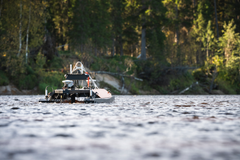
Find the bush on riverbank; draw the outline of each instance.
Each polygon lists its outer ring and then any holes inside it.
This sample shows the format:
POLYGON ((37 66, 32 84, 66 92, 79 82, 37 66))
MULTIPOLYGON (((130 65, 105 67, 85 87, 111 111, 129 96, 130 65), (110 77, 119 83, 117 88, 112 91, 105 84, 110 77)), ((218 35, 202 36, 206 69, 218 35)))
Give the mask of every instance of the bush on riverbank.
MULTIPOLYGON (((231 72, 226 71, 225 69, 222 69, 217 72, 217 74, 216 78, 213 82, 213 91, 214 89, 221 90, 223 93, 228 94, 239 94, 240 92, 240 88, 238 80, 229 77, 233 76, 232 75, 231 72)), ((193 75, 196 80, 203 85, 206 90, 209 90, 212 80, 213 71, 209 70, 206 68, 203 67, 193 71, 193 75)))
POLYGON ((237 94, 236 89, 236 87, 234 90, 234 85, 229 84, 228 82, 223 80, 219 78, 219 80, 218 78, 216 82, 218 85, 218 89, 222 91, 226 94, 237 94))
POLYGON ((135 73, 137 68, 137 65, 133 62, 137 59, 132 57, 126 56, 122 56, 116 55, 113 57, 100 57, 102 58, 97 57, 93 57, 93 61, 90 66, 90 69, 94 71, 107 71, 115 73, 124 74, 130 75, 135 73))
POLYGON ((8 85, 9 84, 9 80, 5 73, 4 72, 0 70, 0 86, 8 85))
POLYGON ((61 88, 62 86, 62 80, 66 78, 64 78, 64 73, 58 71, 62 66, 63 59, 56 57, 51 61, 50 60, 47 64, 45 57, 43 55, 39 54, 38 55, 36 61, 37 67, 36 65, 36 70, 38 73, 38 88, 40 92, 40 93, 44 93, 45 88, 48 86, 52 87, 54 89, 61 88), (54 70, 52 69, 53 67, 54 69, 54 70), (46 66, 48 67, 43 67, 46 66), (47 70, 44 69, 46 68, 47 70))

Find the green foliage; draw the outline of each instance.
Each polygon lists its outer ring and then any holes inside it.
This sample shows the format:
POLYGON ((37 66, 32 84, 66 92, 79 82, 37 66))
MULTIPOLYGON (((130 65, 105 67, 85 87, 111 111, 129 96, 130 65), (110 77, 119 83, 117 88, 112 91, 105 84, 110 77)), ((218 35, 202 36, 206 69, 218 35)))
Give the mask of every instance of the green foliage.
POLYGON ((55 72, 57 71, 53 72, 44 72, 44 74, 40 77, 40 81, 38 85, 39 89, 42 93, 44 93, 45 87, 49 86, 53 87, 53 89, 61 88, 62 86, 62 80, 64 80, 65 79, 63 73, 59 72, 55 72))
POLYGON ((191 86, 195 80, 192 74, 188 72, 187 73, 180 75, 168 75, 169 79, 169 81, 168 85, 162 86, 157 86, 155 87, 157 91, 159 91, 160 94, 178 94, 178 93, 186 88, 191 86))
POLYGON ((38 89, 42 95, 43 93, 44 95, 46 87, 49 87, 47 88, 49 93, 50 92, 51 92, 56 89, 59 89, 59 87, 55 85, 52 85, 48 83, 40 82, 38 85, 38 89))
POLYGON ((125 88, 127 88, 131 94, 133 94, 138 95, 139 93, 139 87, 137 85, 136 81, 134 81, 134 80, 129 78, 125 78, 125 88))
POLYGON ((109 63, 107 63, 107 60, 103 58, 94 57, 96 58, 94 58, 94 62, 95 63, 91 64, 90 69, 94 71, 109 71, 110 67, 109 68, 109 63))
POLYGON ((156 86, 156 90, 161 94, 169 94, 170 93, 168 87, 164 86, 156 86))
POLYGON ((194 77, 188 72, 182 75, 177 76, 173 76, 170 80, 168 87, 169 90, 171 91, 178 90, 180 91, 188 87, 193 84, 194 81, 194 77))
POLYGON ((197 85, 194 86, 182 94, 185 95, 202 95, 209 94, 205 91, 204 90, 201 86, 197 85))
POLYGON ((61 69, 63 66, 63 59, 59 57, 55 56, 52 60, 48 62, 48 65, 51 70, 51 68, 54 69, 61 69))
MULTIPOLYGON (((38 86, 40 91, 42 92, 46 86, 44 88, 43 86, 44 84, 53 86, 55 89, 61 87, 61 82, 64 78, 62 73, 57 71, 53 72, 45 72, 44 66, 45 68, 46 64, 46 58, 43 54, 39 53, 36 58, 36 63, 32 66, 34 66, 34 70, 30 65, 26 65, 23 60, 23 55, 18 58, 13 58, 11 59, 11 63, 7 63, 8 65, 7 64, 8 73, 10 74, 10 78, 11 82, 15 84, 18 88, 22 90, 25 89, 32 89, 37 86, 38 86)), ((51 64, 51 67, 58 68, 62 67, 62 59, 58 58, 54 58, 54 60, 51 64)))
MULTIPOLYGON (((53 89, 61 88, 62 84, 62 80, 64 79, 64 75, 62 72, 56 71, 47 71, 49 72, 44 71, 44 66, 46 66, 46 57, 39 53, 37 56, 36 61, 36 69, 38 76, 38 80, 36 85, 37 85, 40 92, 43 93, 44 93, 45 87, 49 86, 53 87, 53 89)), ((63 61, 62 59, 58 57, 54 57, 54 58, 49 64, 51 68, 58 69, 62 67, 62 63, 63 61)))
POLYGON ((100 87, 103 88, 104 88, 110 91, 110 93, 112 93, 114 95, 120 95, 121 94, 120 91, 119 91, 114 87, 110 85, 109 84, 104 82, 105 81, 100 81, 100 87))
POLYGON ((196 19, 194 21, 195 26, 196 24, 195 29, 196 33, 197 33, 201 36, 202 32, 203 34, 206 27, 207 27, 208 23, 212 18, 211 16, 212 16, 211 14, 213 10, 213 8, 211 4, 208 0, 203 0, 198 3, 196 13, 195 12, 196 19))
POLYGON ((166 16, 167 9, 164 6, 162 1, 154 0, 150 1, 147 1, 146 4, 142 4, 143 6, 145 5, 149 6, 149 7, 142 16, 144 17, 145 16, 146 19, 144 19, 146 22, 146 29, 147 45, 149 49, 148 54, 151 56, 155 57, 159 60, 160 60, 164 61, 165 59, 163 52, 164 44, 164 40, 166 39, 165 35, 162 31, 162 27, 169 22, 169 20, 166 16))
POLYGON ((43 95, 45 93, 45 89, 48 85, 48 84, 41 82, 38 84, 38 89, 43 95))
POLYGON ((0 86, 8 85, 9 84, 9 80, 4 72, 0 70, 0 86))
POLYGON ((74 54, 70 51, 59 51, 57 52, 61 55, 59 56, 65 59, 65 58, 69 58, 74 54))
POLYGON ((239 67, 240 62, 239 64, 240 52, 239 54, 240 48, 240 37, 239 33, 235 33, 236 25, 234 25, 233 19, 228 25, 224 21, 223 29, 223 33, 222 37, 219 38, 220 46, 219 44, 221 53, 224 53, 225 58, 226 62, 226 67, 234 68, 239 67))
POLYGON ((4 66, 6 67, 7 72, 9 76, 9 80, 14 84, 21 89, 33 89, 35 84, 37 83, 37 76, 33 69, 29 65, 25 64, 23 55, 18 56, 20 57, 13 56, 13 57, 8 56, 4 66))
POLYGON ((73 28, 69 33, 72 39, 72 41, 74 45, 90 43, 95 47, 99 48, 103 48, 107 46, 110 41, 110 34, 109 30, 110 24, 110 13, 108 12, 109 6, 109 1, 105 0, 99 0, 97 1, 93 0, 90 0, 86 1, 76 1, 75 5, 73 8, 73 17, 72 24, 73 28))
POLYGON ((163 63, 164 63, 165 60, 166 62, 166 58, 163 51, 163 43, 165 39, 165 35, 160 31, 152 31, 151 35, 150 33, 150 37, 149 44, 150 44, 149 51, 149 55, 150 55, 157 58, 157 59, 163 63))
POLYGON ((27 66, 24 62, 24 56, 20 55, 19 57, 14 56, 10 57, 12 56, 7 56, 3 66, 7 67, 6 68, 6 72, 7 70, 8 75, 10 75, 10 77, 19 76, 20 74, 24 74, 26 71, 26 66, 27 66))
POLYGON ((137 88, 138 86, 139 90, 147 91, 151 91, 154 87, 152 89, 152 86, 147 82, 149 81, 144 80, 142 81, 135 81, 136 85, 137 88))
MULTIPOLYGON (((49 32, 52 36, 53 34, 54 39, 59 46, 62 45, 66 45, 64 44, 69 43, 69 29, 72 28, 70 24, 70 20, 71 22, 73 18, 73 8, 75 5, 76 0, 47 0, 49 1, 44 1, 47 6, 47 8, 45 8, 45 12, 48 14, 46 18, 47 22, 47 24, 45 24, 47 28, 46 28, 49 32)), ((57 46, 52 46, 55 47, 57 46)))
POLYGON ((204 32, 202 37, 200 37, 201 39, 201 43, 202 41, 203 46, 202 50, 206 52, 206 60, 208 66, 208 64, 210 52, 211 51, 215 52, 213 51, 215 51, 215 47, 216 39, 214 37, 213 30, 212 32, 211 25, 211 21, 208 21, 208 24, 206 30, 204 32))
POLYGON ((132 74, 136 72, 137 67, 135 63, 134 62, 135 58, 134 58, 127 56, 119 56, 117 55, 115 56, 107 59, 103 58, 99 58, 95 57, 94 63, 90 66, 91 70, 98 71, 107 71, 115 73, 119 73, 132 74))
POLYGON ((132 84, 130 90, 131 93, 137 95, 139 94, 139 90, 137 86, 134 85, 136 84, 132 84))
POLYGON ((202 69, 204 68, 201 68, 194 70, 193 73, 192 72, 194 78, 198 81, 205 84, 206 82, 207 84, 207 81, 206 76, 207 78, 206 74, 206 70, 202 69))
POLYGON ((29 25, 29 35, 28 33, 29 39, 28 44, 29 48, 33 48, 38 47, 43 43, 44 31, 43 26, 44 28, 44 21, 46 17, 46 13, 44 10, 46 5, 43 1, 17 0, 9 0, 7 1, 3 1, 1 8, 1 17, 0 21, 1 26, 0 37, 1 45, 0 43, 1 52, 5 51, 7 57, 13 57, 17 55, 17 51, 20 49, 21 53, 25 55, 26 41, 28 26, 29 25), (19 40, 21 40, 22 47, 19 49, 19 40), (20 6, 20 2, 22 5, 22 12, 20 13, 20 6), (20 36, 20 21, 21 23, 21 39, 20 36), (23 16, 20 20, 20 14, 23 16), (31 5, 31 11, 29 11, 31 5), (29 13, 31 18, 29 19, 29 13))
POLYGON ((24 72, 19 75, 12 76, 12 79, 14 79, 14 83, 18 88, 22 90, 23 89, 28 89, 26 90, 32 89, 37 86, 38 82, 38 77, 37 73, 33 70, 31 66, 27 65, 24 65, 24 72))
POLYGON ((44 55, 40 53, 39 52, 36 58, 36 68, 38 69, 42 69, 46 62, 46 57, 44 57, 44 55))
POLYGON ((217 80, 219 81, 219 85, 221 89, 223 89, 225 93, 229 94, 233 94, 239 91, 240 86, 239 82, 240 78, 240 74, 239 70, 240 66, 240 53, 239 55, 240 47, 240 38, 239 33, 235 33, 235 28, 237 27, 233 24, 232 20, 228 25, 224 22, 223 29, 223 33, 222 37, 219 38, 219 52, 224 54, 214 56, 213 59, 213 63, 217 66, 218 76, 217 80), (230 87, 233 86, 235 87, 230 87))
POLYGON ((238 93, 236 92, 236 88, 235 87, 237 86, 231 85, 226 81, 219 78, 218 78, 216 82, 217 82, 218 86, 218 88, 226 94, 234 94, 238 93))
POLYGON ((20 76, 18 82, 17 80, 17 85, 19 89, 23 90, 24 89, 28 89, 26 90, 32 89, 37 86, 38 80, 37 76, 35 75, 37 74, 31 74, 29 75, 22 75, 20 76))

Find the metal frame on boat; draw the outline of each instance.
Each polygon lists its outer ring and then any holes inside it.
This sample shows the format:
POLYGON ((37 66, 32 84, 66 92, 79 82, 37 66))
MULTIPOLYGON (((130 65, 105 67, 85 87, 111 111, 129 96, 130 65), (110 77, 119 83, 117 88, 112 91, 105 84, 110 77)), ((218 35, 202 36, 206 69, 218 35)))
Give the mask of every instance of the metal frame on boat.
POLYGON ((114 97, 110 92, 105 89, 100 89, 90 75, 85 69, 82 63, 81 62, 77 62, 72 70, 72 65, 70 65, 70 73, 65 75, 66 80, 63 80, 64 85, 61 89, 51 90, 53 91, 48 93, 48 90, 47 90, 49 86, 46 87, 45 92, 45 99, 40 99, 39 102, 48 103, 55 103, 53 102, 60 103, 109 103, 113 102, 115 98, 114 97))

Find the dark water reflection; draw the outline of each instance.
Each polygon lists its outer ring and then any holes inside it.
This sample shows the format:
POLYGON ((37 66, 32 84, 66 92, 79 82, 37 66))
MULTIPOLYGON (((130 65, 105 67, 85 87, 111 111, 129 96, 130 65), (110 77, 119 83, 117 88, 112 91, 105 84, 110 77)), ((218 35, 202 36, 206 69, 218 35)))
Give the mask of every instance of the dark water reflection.
POLYGON ((215 159, 224 160, 240 160, 240 96, 117 96, 115 102, 111 104, 50 104, 38 103, 38 99, 44 96, 0 96, 0 160, 5 160, 9 159, 18 160, 28 160, 38 159, 51 160, 55 159, 64 160, 77 160, 81 159, 100 160, 110 160, 114 159, 118 160, 164 159, 189 160, 211 160, 215 159))

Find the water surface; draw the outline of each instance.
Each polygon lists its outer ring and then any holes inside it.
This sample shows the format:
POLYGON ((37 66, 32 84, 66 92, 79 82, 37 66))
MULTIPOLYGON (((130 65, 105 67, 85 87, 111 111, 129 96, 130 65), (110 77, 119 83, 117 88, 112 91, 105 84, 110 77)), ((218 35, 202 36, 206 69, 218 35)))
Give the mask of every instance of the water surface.
POLYGON ((94 160, 141 160, 145 159, 184 160, 240 160, 240 96, 116 96, 114 103, 108 104, 55 104, 39 103, 37 100, 45 96, 0 96, 0 159, 5 160, 9 159, 14 160, 79 160, 83 159, 94 160))

